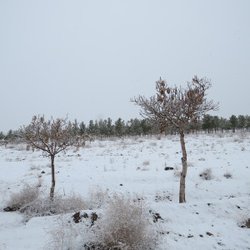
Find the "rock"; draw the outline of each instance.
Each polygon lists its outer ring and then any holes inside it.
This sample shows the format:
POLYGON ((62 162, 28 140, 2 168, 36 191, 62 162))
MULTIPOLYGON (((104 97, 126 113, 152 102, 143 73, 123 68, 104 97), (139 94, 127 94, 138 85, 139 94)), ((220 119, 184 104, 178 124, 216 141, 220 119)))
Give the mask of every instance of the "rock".
POLYGON ((210 236, 215 236, 210 232, 206 232, 207 235, 210 236))
POLYGON ((45 171, 41 171, 41 174, 45 174, 45 171))
POLYGON ((155 223, 159 221, 157 220, 163 220, 163 219, 159 213, 158 212, 154 212, 151 210, 150 209, 149 213, 152 214, 154 224, 155 223))
POLYGON ((5 212, 12 212, 16 211, 20 209, 19 207, 15 206, 11 207, 9 206, 3 209, 5 212))
POLYGON ((89 216, 85 211, 82 215, 81 212, 79 211, 72 215, 73 221, 76 223, 82 222, 83 217, 85 219, 89 219, 91 224, 90 226, 93 226, 95 221, 98 219, 98 214, 97 216, 96 212, 92 212, 89 216))
POLYGON ((166 171, 170 170, 174 170, 174 168, 172 167, 165 167, 164 170, 166 171))
POLYGON ((80 212, 76 212, 72 217, 73 217, 73 221, 76 223, 79 223, 81 221, 81 217, 80 212))
POLYGON ((91 226, 93 226, 95 221, 98 219, 98 215, 94 212, 93 213, 92 212, 90 216, 91 222, 91 226))

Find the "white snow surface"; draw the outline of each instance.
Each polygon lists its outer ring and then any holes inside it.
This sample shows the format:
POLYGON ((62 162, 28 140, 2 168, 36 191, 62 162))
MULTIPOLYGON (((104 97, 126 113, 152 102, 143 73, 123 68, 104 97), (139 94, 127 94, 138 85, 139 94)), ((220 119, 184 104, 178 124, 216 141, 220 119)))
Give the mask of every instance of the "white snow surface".
MULTIPOLYGON (((179 180, 179 173, 181 169, 181 150, 178 135, 141 137, 118 138, 98 140, 87 142, 85 147, 76 151, 72 149, 56 157, 56 193, 67 196, 73 193, 81 195, 84 199, 88 199, 90 192, 98 188, 111 193, 121 193, 127 195, 135 195, 144 199, 149 207, 160 214, 163 220, 159 222, 161 232, 157 249, 185 250, 204 249, 221 249, 225 250, 242 249, 250 249, 250 229, 240 227, 244 220, 250 218, 250 133, 245 132, 217 134, 191 134, 185 136, 188 155, 188 172, 186 180, 186 204, 178 204, 179 180), (200 173, 207 169, 211 169, 212 179, 208 180, 201 179, 200 173), (173 167, 174 170, 165 171, 164 167, 173 167), (224 174, 232 174, 232 178, 226 178, 224 174)), ((3 212, 12 193, 18 192, 25 183, 31 184, 41 180, 42 189, 49 194, 50 183, 51 179, 49 158, 45 157, 40 151, 27 151, 25 145, 9 145, 0 147, 0 250, 23 250, 56 249, 52 242, 52 231, 64 225, 71 217, 73 213, 62 215, 35 217, 27 221, 20 212, 3 212)), ((73 243, 71 249, 77 249, 73 243)))

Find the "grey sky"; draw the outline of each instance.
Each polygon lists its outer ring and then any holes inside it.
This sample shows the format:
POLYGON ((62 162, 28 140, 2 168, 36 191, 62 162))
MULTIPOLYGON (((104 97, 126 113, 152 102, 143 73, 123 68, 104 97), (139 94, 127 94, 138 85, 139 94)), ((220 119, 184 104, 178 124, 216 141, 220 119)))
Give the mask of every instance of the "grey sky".
POLYGON ((187 0, 180 1, 156 0, 11 0, 0 0, 0 111, 1 117, 0 130, 16 129, 29 122, 34 114, 43 114, 47 116, 62 117, 68 114, 70 119, 76 118, 80 121, 110 117, 114 119, 120 117, 127 119, 139 116, 139 109, 129 101, 131 97, 141 94, 148 96, 154 94, 155 82, 161 76, 170 83, 180 85, 190 80, 194 74, 212 79, 213 86, 209 93, 210 98, 220 102, 220 111, 215 114, 227 117, 232 114, 250 114, 250 1, 246 0, 187 0))

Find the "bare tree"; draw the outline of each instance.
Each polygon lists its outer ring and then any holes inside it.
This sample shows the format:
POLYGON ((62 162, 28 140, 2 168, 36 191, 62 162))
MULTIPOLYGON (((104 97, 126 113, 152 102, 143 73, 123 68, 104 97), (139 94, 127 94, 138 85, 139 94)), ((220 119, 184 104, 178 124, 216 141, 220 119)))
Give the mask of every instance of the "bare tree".
POLYGON ((42 151, 46 153, 50 157, 51 163, 51 178, 52 176, 51 182, 50 197, 52 200, 54 196, 55 184, 55 166, 54 162, 55 160, 55 156, 61 152, 66 150, 69 146, 79 146, 83 139, 73 134, 74 132, 74 125, 66 119, 55 119, 51 118, 50 120, 45 120, 44 116, 34 116, 31 122, 28 126, 24 126, 22 130, 22 135, 26 142, 34 148, 42 151))
POLYGON ((141 115, 146 118, 148 118, 159 124, 161 129, 168 127, 174 127, 178 132, 180 136, 180 141, 182 153, 182 170, 180 179, 179 200, 180 203, 186 202, 185 193, 185 181, 187 173, 187 153, 185 143, 184 135, 187 128, 190 123, 197 122, 206 112, 213 110, 217 110, 218 106, 215 102, 206 100, 206 92, 212 86, 209 80, 205 78, 199 78, 195 75, 191 83, 187 83, 187 88, 177 87, 169 87, 167 83, 160 78, 156 83, 156 95, 149 98, 142 96, 132 99, 132 102, 141 107, 141 115))

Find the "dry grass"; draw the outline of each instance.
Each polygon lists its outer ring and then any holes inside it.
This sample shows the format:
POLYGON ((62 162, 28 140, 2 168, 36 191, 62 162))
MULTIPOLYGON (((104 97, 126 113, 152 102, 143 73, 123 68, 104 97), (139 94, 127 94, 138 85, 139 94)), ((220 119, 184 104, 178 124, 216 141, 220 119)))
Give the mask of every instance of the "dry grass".
POLYGON ((101 187, 97 186, 93 187, 92 187, 89 193, 89 198, 87 200, 87 205, 89 209, 99 208, 104 205, 107 200, 108 198, 109 200, 109 194, 107 190, 103 190, 101 187))
POLYGON ((35 185, 33 185, 25 184, 23 188, 18 192, 12 194, 8 202, 7 203, 7 207, 11 208, 13 211, 21 209, 35 201, 38 198, 39 194, 39 189, 37 184, 35 185))
POLYGON ((92 249, 120 249, 143 250, 155 249, 157 240, 156 239, 156 232, 150 222, 149 215, 146 211, 144 203, 141 201, 135 201, 132 199, 126 198, 123 196, 115 195, 109 202, 105 210, 102 218, 93 226, 92 230, 89 235, 89 243, 86 244, 86 247, 100 247, 98 248, 89 248, 92 249))
POLYGON ((75 212, 86 208, 86 204, 81 197, 74 194, 66 197, 59 196, 55 196, 53 200, 48 197, 44 198, 42 194, 39 189, 40 183, 32 186, 27 184, 22 188, 19 192, 12 194, 7 204, 5 211, 18 211, 24 214, 28 218, 39 216, 45 216, 57 214, 61 214, 69 212, 75 212))
POLYGON ((74 212, 85 209, 86 205, 82 198, 80 196, 72 195, 68 197, 57 196, 52 200, 49 198, 39 198, 34 201, 31 203, 24 206, 20 209, 20 212, 24 213, 28 218, 39 216, 47 216, 59 214, 62 214, 70 212, 74 212))

